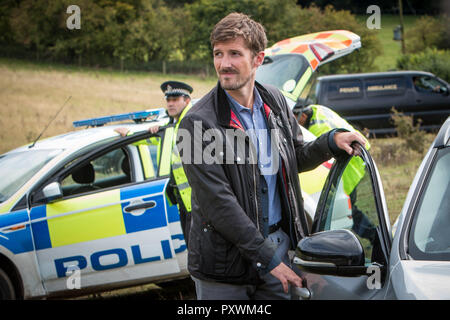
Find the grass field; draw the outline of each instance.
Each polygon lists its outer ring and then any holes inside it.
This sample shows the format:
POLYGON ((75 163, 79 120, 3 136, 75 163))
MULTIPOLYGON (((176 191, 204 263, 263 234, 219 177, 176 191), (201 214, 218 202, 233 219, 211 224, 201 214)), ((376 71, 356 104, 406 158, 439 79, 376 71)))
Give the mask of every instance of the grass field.
MULTIPOLYGON (((383 53, 375 59, 375 64, 379 71, 388 71, 396 68, 396 60, 399 55, 401 55, 401 42, 393 40, 393 31, 397 25, 400 25, 400 19, 398 15, 382 14, 381 15, 381 29, 377 30, 377 35, 382 45, 383 53)), ((415 24, 413 23, 421 17, 419 16, 408 15, 403 17, 404 19, 404 28, 405 32, 415 24)), ((366 26, 366 21, 369 15, 360 15, 356 19, 366 26)), ((365 46, 363 42, 361 46, 365 46)))
POLYGON ((0 154, 34 140, 54 116, 69 97, 71 98, 62 111, 42 136, 47 137, 73 130, 72 121, 94 117, 149 109, 164 106, 164 98, 159 86, 162 82, 170 79, 174 80, 187 81, 195 88, 192 96, 197 99, 208 92, 215 84, 215 79, 203 79, 199 77, 178 75, 171 76, 154 73, 123 73, 119 72, 71 67, 41 65, 25 62, 0 59, 0 154))

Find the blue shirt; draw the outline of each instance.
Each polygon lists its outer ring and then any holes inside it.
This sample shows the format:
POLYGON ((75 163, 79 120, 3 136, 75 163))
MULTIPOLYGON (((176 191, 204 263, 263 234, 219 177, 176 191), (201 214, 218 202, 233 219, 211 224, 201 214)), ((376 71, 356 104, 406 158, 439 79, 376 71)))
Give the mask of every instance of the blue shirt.
MULTIPOLYGON (((264 113, 264 104, 256 88, 254 88, 254 95, 253 112, 248 108, 241 105, 235 100, 225 91, 233 109, 244 126, 248 135, 256 149, 259 169, 264 178, 262 190, 262 192, 267 194, 267 203, 262 204, 263 210, 263 217, 268 214, 268 222, 267 226, 273 225, 281 220, 281 202, 280 195, 278 191, 277 180, 277 174, 279 167, 279 158, 274 159, 280 155, 271 152, 271 142, 270 131, 268 130, 266 117, 264 113)), ((264 194, 261 197, 265 198, 264 194)))

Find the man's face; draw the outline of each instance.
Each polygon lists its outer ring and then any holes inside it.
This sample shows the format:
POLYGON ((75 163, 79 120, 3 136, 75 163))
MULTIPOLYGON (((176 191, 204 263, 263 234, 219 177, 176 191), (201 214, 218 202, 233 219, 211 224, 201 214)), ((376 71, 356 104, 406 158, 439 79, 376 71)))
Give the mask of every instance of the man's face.
POLYGON ((308 116, 303 112, 300 117, 297 117, 298 121, 300 125, 305 126, 306 121, 308 116))
POLYGON ((170 96, 166 98, 167 106, 168 113, 170 117, 178 118, 181 114, 182 112, 189 102, 189 98, 182 96, 170 96))
POLYGON ((213 49, 214 63, 217 74, 222 88, 229 90, 239 90, 247 84, 254 81, 256 70, 258 66, 262 64, 264 57, 264 52, 261 52, 254 56, 251 50, 247 47, 243 38, 238 36, 236 39, 216 43, 213 49))

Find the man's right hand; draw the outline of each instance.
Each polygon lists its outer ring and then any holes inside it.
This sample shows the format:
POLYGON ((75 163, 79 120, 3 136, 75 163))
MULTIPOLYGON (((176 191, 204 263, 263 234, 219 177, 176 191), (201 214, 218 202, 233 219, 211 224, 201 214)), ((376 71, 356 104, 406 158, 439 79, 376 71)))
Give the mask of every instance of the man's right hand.
POLYGON ((288 290, 289 286, 288 287, 289 282, 293 284, 294 286, 298 287, 302 287, 302 278, 300 277, 285 264, 282 262, 276 267, 270 271, 271 274, 278 279, 279 279, 283 286, 284 292, 288 294, 288 290))

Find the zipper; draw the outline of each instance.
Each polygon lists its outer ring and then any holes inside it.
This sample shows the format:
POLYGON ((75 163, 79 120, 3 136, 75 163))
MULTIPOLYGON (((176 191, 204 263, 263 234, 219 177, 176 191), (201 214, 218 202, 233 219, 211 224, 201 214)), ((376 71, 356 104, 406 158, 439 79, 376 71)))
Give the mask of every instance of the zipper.
POLYGON ((257 228, 259 231, 263 231, 260 229, 259 220, 259 213, 258 204, 257 195, 256 178, 256 167, 254 164, 253 168, 254 167, 253 171, 254 175, 254 197, 255 201, 256 215, 257 228))

